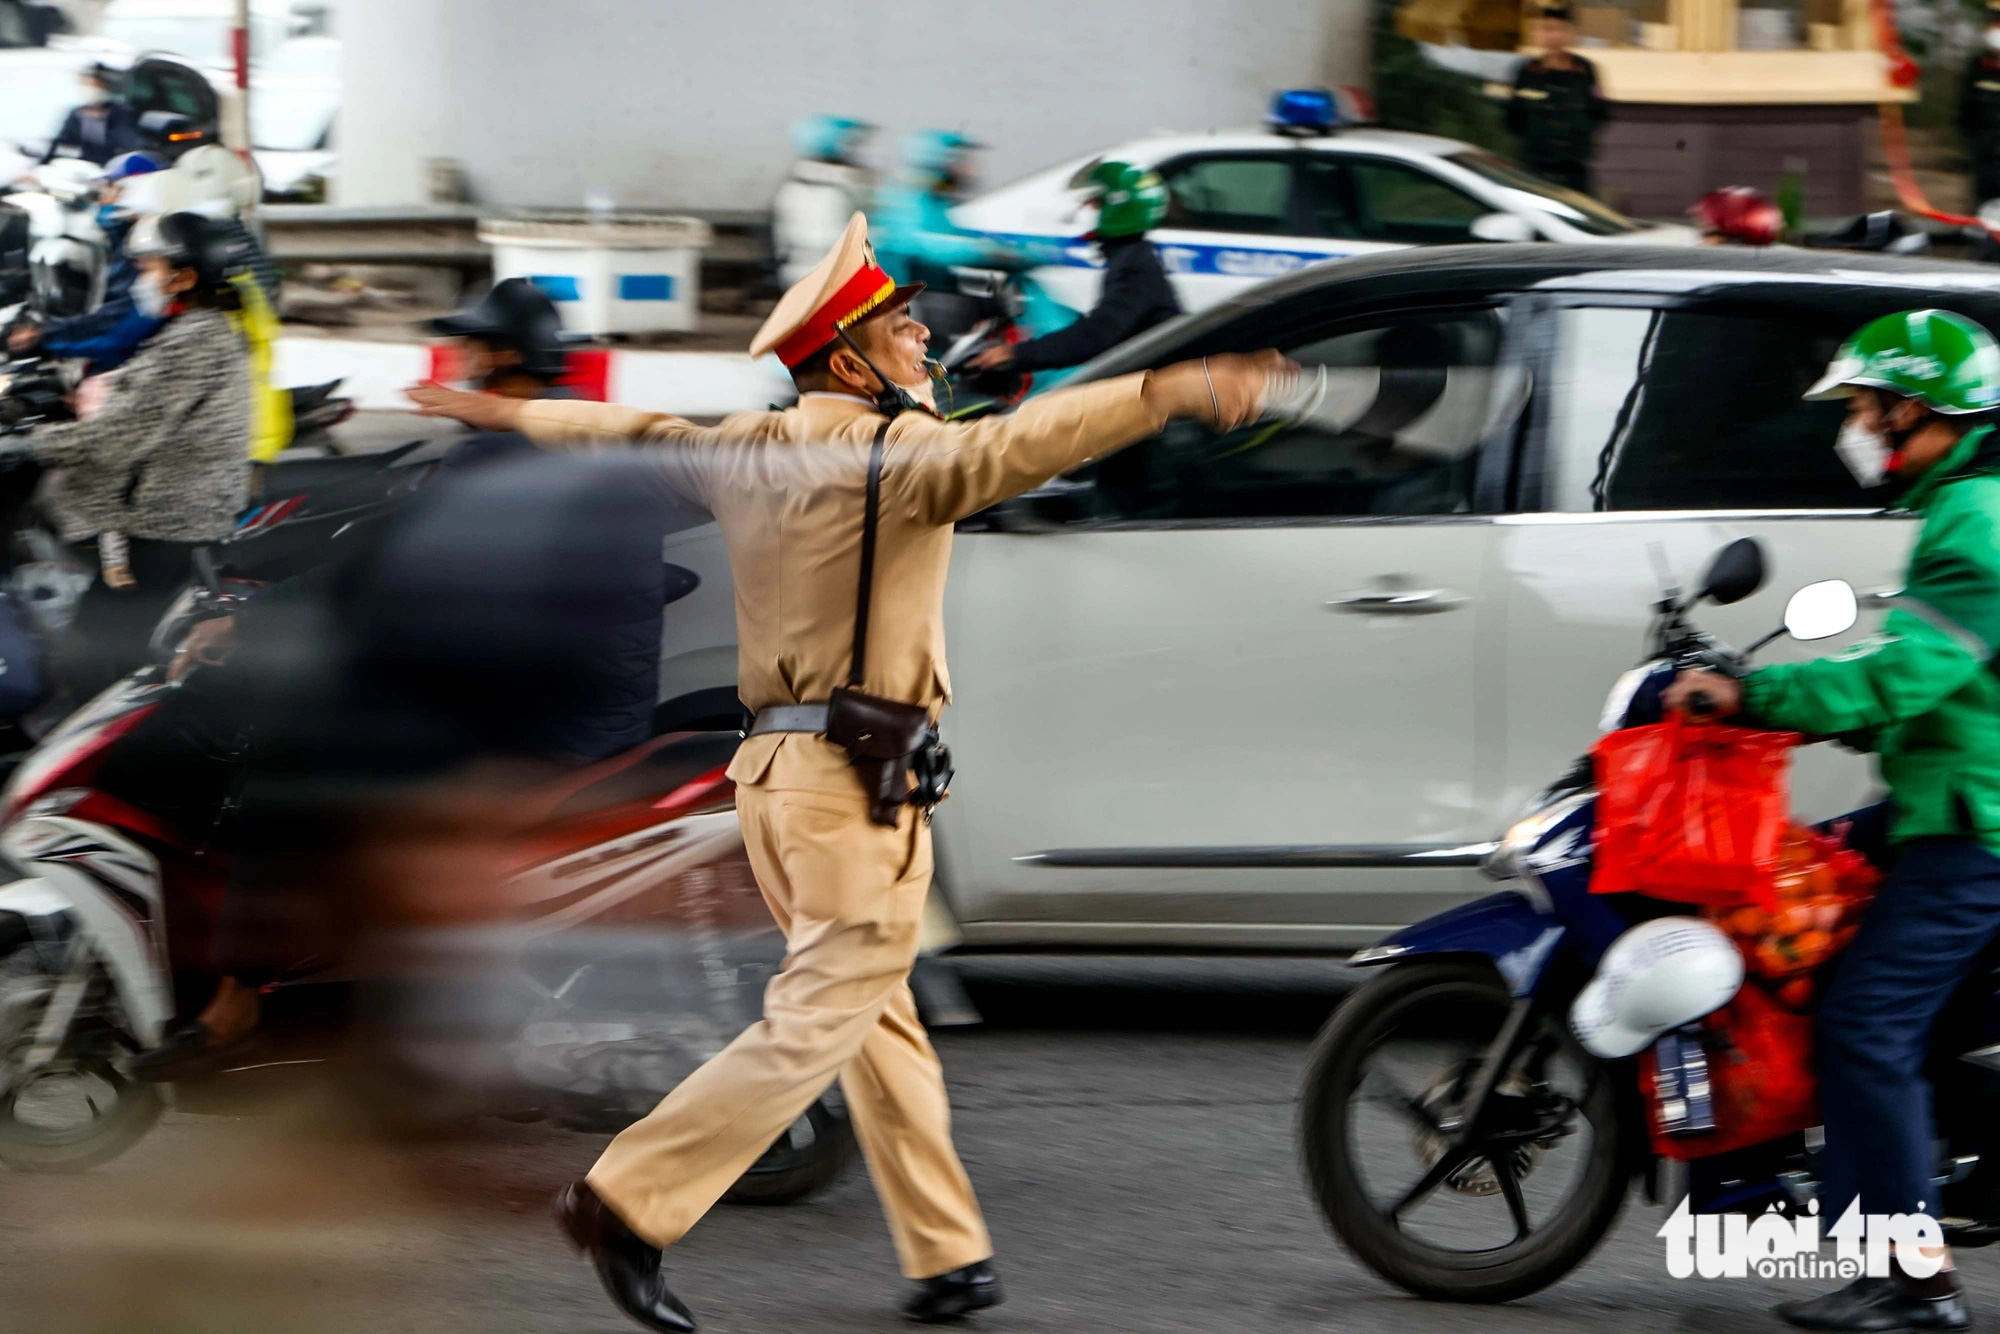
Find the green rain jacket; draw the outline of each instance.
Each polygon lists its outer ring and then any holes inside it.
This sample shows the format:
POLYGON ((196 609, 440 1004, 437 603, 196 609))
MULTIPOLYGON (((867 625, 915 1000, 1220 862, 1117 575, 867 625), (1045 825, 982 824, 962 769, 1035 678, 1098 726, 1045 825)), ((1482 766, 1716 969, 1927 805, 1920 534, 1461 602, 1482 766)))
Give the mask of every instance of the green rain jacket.
POLYGON ((1755 670, 1743 683, 1746 721, 1821 736, 1856 734, 1878 753, 1881 774, 1894 800, 1893 840, 1967 835, 2000 852, 2000 679, 1993 667, 2000 648, 2000 439, 1989 426, 1973 430, 1895 504, 1924 518, 1904 582, 1880 633, 1834 657, 1755 670))

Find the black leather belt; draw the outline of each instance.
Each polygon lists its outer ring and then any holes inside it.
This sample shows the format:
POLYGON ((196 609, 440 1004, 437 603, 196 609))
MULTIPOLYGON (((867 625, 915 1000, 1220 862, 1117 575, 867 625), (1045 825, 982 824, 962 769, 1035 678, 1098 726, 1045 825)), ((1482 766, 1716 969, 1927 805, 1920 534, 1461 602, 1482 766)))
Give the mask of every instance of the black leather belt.
POLYGON ((809 733, 824 734, 828 728, 829 705, 823 702, 768 707, 758 712, 747 735, 752 736, 779 733, 809 733))

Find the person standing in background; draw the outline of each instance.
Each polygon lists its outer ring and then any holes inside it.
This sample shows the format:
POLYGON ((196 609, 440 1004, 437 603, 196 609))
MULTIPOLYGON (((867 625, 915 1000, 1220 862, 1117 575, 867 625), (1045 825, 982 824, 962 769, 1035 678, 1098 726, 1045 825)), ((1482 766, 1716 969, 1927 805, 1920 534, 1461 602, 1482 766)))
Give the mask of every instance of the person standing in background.
POLYGON ((1577 32, 1573 11, 1567 4, 1544 5, 1532 23, 1532 39, 1542 55, 1523 64, 1516 77, 1506 114, 1507 127, 1519 140, 1519 156, 1524 165, 1548 180, 1587 194, 1592 190, 1592 168, 1597 130, 1609 116, 1592 63, 1572 50, 1577 32))

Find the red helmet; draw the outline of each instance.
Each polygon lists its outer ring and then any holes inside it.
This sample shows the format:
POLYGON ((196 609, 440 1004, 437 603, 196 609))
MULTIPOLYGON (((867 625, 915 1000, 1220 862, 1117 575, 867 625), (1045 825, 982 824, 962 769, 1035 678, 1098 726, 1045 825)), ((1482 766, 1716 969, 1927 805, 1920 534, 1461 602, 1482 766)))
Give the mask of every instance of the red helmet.
POLYGON ((1774 244, 1783 230, 1783 214, 1768 197, 1749 187, 1734 186, 1713 191, 1703 196, 1690 211, 1703 232, 1735 244, 1760 246, 1774 244))

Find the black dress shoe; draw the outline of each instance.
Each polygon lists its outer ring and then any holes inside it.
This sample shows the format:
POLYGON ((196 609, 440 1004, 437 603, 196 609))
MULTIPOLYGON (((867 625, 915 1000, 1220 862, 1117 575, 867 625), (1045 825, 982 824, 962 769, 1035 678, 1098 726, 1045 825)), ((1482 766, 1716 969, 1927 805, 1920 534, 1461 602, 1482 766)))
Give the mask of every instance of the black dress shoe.
POLYGON ((167 1030, 160 1044, 132 1058, 126 1066, 130 1074, 143 1082, 170 1083, 211 1074, 256 1061, 262 1050, 261 1034, 255 1028, 234 1038, 219 1039, 203 1024, 197 1020, 178 1024, 167 1030))
POLYGON ((578 1180, 565 1187, 554 1201, 558 1223, 575 1246, 590 1256, 604 1289, 621 1311, 642 1325, 671 1334, 687 1334, 697 1327, 689 1309, 667 1288, 661 1269, 661 1251, 642 1240, 602 1201, 586 1181, 578 1180))
POLYGON ((1804 1329, 1836 1331, 1966 1330, 1971 1323, 1962 1289, 1935 1298, 1912 1295, 1891 1277, 1863 1277, 1842 1289, 1820 1297, 1781 1304, 1776 1311, 1785 1322, 1804 1329))
POLYGON ((919 1281, 902 1311, 906 1319, 921 1323, 938 1323, 957 1319, 973 1311, 999 1305, 1003 1299, 996 1275, 990 1261, 981 1261, 957 1270, 919 1281))

